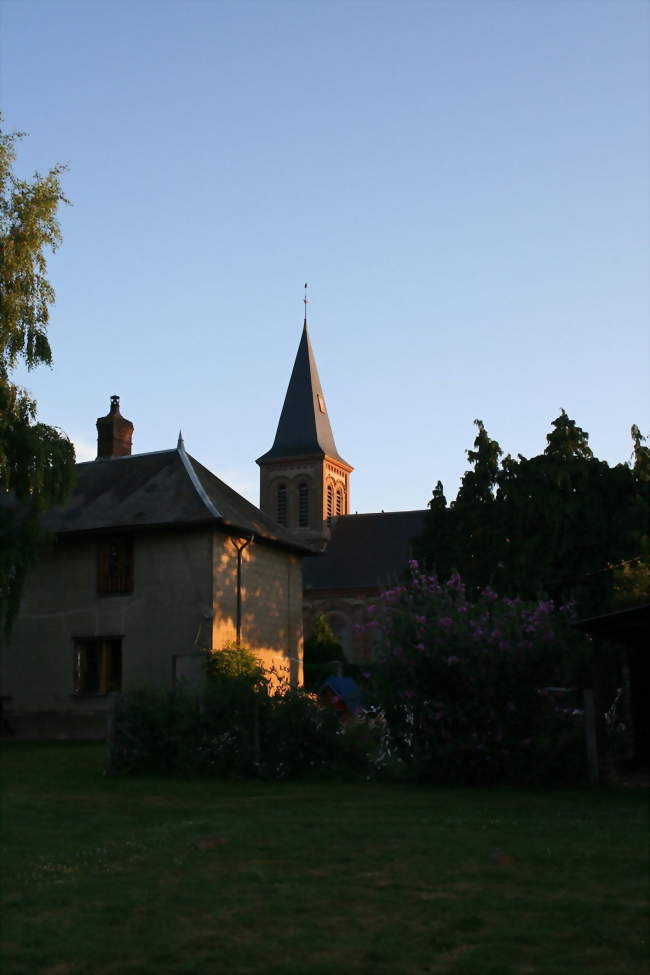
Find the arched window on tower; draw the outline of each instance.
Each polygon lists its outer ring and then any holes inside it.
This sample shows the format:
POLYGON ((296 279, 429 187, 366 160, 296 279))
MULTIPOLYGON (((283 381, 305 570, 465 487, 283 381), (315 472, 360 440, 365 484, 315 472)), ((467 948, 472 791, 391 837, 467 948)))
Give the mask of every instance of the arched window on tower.
POLYGON ((327 500, 327 519, 328 523, 330 522, 333 514, 334 498, 334 493, 332 485, 328 483, 327 488, 326 496, 327 500))
POLYGON ((309 527, 309 488, 307 482, 301 482, 298 487, 298 526, 302 528, 309 527))
POLYGON ((287 489, 286 484, 280 484, 277 488, 277 503, 276 508, 277 520, 280 525, 287 526, 287 489))
POLYGON ((344 514, 344 496, 342 488, 338 487, 336 491, 336 515, 340 516, 344 514))

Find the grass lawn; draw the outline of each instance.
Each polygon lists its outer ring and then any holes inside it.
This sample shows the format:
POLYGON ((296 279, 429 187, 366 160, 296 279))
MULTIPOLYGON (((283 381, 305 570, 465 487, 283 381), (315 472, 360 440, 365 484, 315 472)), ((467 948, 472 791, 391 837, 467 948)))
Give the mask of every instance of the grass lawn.
POLYGON ((8 744, 2 750, 2 931, 0 969, 4 975, 58 975, 260 973, 472 973, 488 975, 515 973, 645 973, 648 955, 647 790, 440 789, 342 783, 230 783, 149 779, 113 779, 102 776, 103 748, 94 744, 8 744))

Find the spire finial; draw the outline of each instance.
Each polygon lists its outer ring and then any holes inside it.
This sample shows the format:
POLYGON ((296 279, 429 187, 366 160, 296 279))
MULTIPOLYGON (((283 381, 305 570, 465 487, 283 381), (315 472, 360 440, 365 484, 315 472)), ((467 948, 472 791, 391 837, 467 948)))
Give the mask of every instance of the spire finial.
POLYGON ((304 286, 305 292, 304 299, 303 299, 305 307, 304 320, 304 325, 307 326, 307 306, 308 302, 307 291, 308 285, 306 282, 304 286))
POLYGON ((182 430, 179 430, 179 434, 178 438, 177 447, 178 450, 184 450, 184 442, 182 432, 182 430))

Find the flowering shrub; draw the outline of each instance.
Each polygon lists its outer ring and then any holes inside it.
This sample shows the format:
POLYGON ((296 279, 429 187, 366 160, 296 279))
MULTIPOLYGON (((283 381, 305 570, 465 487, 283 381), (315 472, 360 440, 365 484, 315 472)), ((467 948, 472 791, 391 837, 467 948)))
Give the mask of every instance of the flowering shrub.
POLYGON ((406 765, 418 775, 439 782, 475 782, 568 780, 582 777, 583 754, 580 715, 575 706, 578 696, 551 690, 582 684, 579 639, 567 626, 571 607, 556 608, 550 600, 532 604, 498 596, 488 587, 471 603, 457 573, 444 585, 412 561, 409 581, 384 592, 379 605, 371 610, 368 628, 374 633, 381 665, 376 670, 376 693, 389 730, 392 747, 406 765))

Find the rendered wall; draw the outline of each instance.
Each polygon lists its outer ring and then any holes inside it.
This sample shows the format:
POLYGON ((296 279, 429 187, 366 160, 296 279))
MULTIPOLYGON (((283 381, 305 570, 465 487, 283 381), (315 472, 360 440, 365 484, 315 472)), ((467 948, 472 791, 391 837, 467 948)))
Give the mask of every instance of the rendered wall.
POLYGON ((74 639, 117 635, 122 637, 122 689, 151 685, 170 686, 173 654, 190 652, 200 647, 211 610, 211 532, 164 531, 137 535, 134 541, 134 589, 131 595, 96 595, 96 544, 93 537, 59 541, 28 579, 21 609, 10 640, 3 642, 1 658, 2 694, 12 697, 6 708, 18 733, 40 735, 103 734, 107 697, 74 695, 73 688, 74 639))
MULTIPOLYGON (((267 670, 273 670, 294 684, 302 683, 302 563, 299 556, 282 549, 255 541, 241 550, 241 627, 240 642, 251 649, 260 659, 267 670)), ((242 545, 244 539, 234 539, 215 533, 213 554, 214 578, 212 648, 219 651, 227 642, 236 640, 237 604, 237 546, 242 545)))

